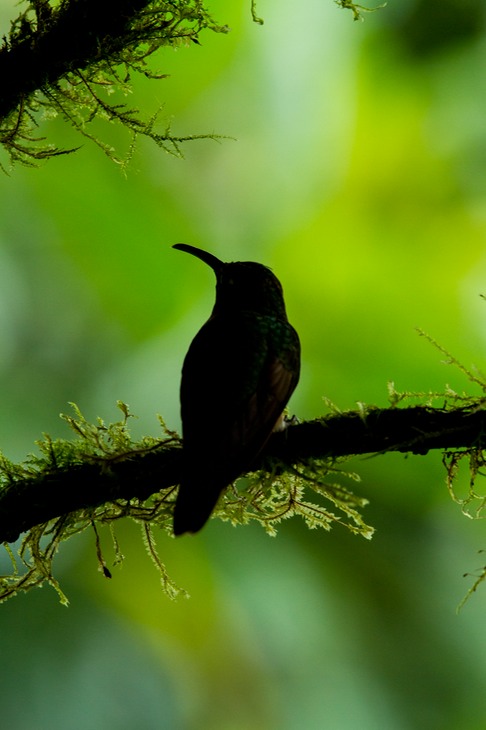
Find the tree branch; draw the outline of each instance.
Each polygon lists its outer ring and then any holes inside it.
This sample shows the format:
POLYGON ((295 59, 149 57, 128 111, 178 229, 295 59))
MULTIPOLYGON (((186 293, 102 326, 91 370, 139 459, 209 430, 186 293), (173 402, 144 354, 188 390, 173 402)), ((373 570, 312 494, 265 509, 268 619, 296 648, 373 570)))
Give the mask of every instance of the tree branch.
MULTIPOLYGON (((333 459, 345 456, 396 451, 422 455, 433 449, 455 449, 478 450, 486 447, 486 410, 472 406, 445 410, 421 406, 405 408, 371 409, 344 413, 290 426, 284 431, 273 435, 255 468, 271 474, 277 468, 281 471, 291 470, 298 464, 310 459, 333 459)), ((163 499, 169 504, 173 501, 181 470, 181 443, 166 443, 156 446, 128 451, 110 458, 99 458, 20 478, 10 471, 8 485, 0 493, 0 542, 12 542, 22 533, 37 525, 80 509, 93 508, 108 502, 136 499, 142 502, 155 493, 168 489, 163 499)))
POLYGON ((111 148, 88 131, 89 124, 97 117, 124 124, 133 137, 141 134, 149 137, 167 151, 180 155, 178 142, 198 137, 173 138, 168 128, 163 134, 154 132, 154 117, 144 120, 138 112, 110 99, 110 93, 117 89, 126 94, 131 73, 138 72, 149 78, 161 79, 165 75, 152 71, 145 61, 162 46, 198 43, 198 35, 204 28, 224 34, 230 29, 216 24, 200 0, 74 0, 62 0, 57 6, 48 0, 29 0, 23 13, 14 21, 8 38, 4 35, 0 55, 0 140, 10 156, 11 162, 19 161, 31 165, 35 160, 71 151, 43 144, 44 138, 34 137, 34 132, 40 112, 51 115, 60 114, 82 134, 98 144, 110 156, 116 159, 111 148))
MULTIPOLYGON (((3 44, 0 48, 0 143, 8 153, 11 164, 19 161, 28 165, 49 157, 74 151, 70 149, 60 150, 35 134, 40 119, 44 116, 60 115, 80 133, 100 146, 109 157, 120 163, 111 147, 89 131, 91 122, 96 118, 120 123, 128 130, 132 138, 131 149, 138 134, 148 137, 168 152, 182 157, 179 143, 205 137, 217 139, 217 135, 192 135, 180 138, 171 134, 169 127, 158 133, 153 128, 157 115, 145 118, 135 109, 126 109, 123 95, 121 103, 115 102, 110 94, 117 89, 126 95, 131 75, 138 72, 149 78, 162 79, 164 74, 154 73, 146 61, 160 47, 199 44, 198 36, 204 28, 219 33, 227 33, 229 28, 214 21, 203 0, 43 0, 24 0, 24 10, 11 24, 10 34, 3 36, 3 44)), ((356 20, 367 9, 348 0, 334 0, 342 7, 351 10, 356 20)), ((256 13, 256 1, 251 0, 251 11, 254 22, 263 23, 256 13)))
POLYGON ((53 10, 48 1, 33 3, 36 9, 37 21, 35 27, 29 24, 24 15, 24 26, 20 25, 16 39, 4 45, 0 52, 0 119, 6 116, 37 89, 41 90, 57 82, 68 72, 86 67, 88 63, 94 63, 113 56, 129 43, 131 27, 136 16, 149 4, 149 0, 73 0, 61 3, 59 10, 53 10))

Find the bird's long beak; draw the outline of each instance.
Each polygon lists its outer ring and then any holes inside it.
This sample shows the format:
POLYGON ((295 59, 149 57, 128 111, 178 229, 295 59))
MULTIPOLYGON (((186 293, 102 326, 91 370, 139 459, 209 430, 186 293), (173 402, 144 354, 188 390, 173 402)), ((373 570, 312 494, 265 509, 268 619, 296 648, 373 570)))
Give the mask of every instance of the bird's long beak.
POLYGON ((225 264, 222 261, 212 254, 206 251, 191 245, 182 243, 178 243, 172 246, 175 249, 183 251, 192 255, 200 259, 212 268, 217 277, 225 264))

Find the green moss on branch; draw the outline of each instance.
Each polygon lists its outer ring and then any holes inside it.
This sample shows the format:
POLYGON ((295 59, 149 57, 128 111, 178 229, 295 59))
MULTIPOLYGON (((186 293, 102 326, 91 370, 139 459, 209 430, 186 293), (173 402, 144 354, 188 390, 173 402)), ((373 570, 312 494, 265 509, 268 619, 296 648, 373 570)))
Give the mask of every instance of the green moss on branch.
POLYGON ((11 163, 18 161, 30 164, 47 157, 68 152, 46 144, 44 138, 35 136, 40 118, 60 114, 82 134, 98 143, 108 155, 117 160, 114 151, 89 131, 91 122, 96 118, 119 122, 128 129, 134 141, 138 135, 147 136, 168 152, 180 155, 180 143, 201 136, 175 137, 167 127, 161 131, 156 131, 153 117, 147 121, 134 109, 110 101, 109 97, 115 89, 127 93, 131 74, 138 73, 157 80, 165 76, 151 71, 147 61, 154 52, 165 46, 176 46, 198 43, 198 35, 205 29, 226 34, 228 28, 215 22, 201 0, 62 0, 57 4, 44 0, 32 0, 12 25, 10 33, 0 49, 0 142, 7 151, 11 163))
MULTIPOLYGON (((113 524, 122 517, 130 517, 141 525, 145 542, 160 573, 164 589, 173 597, 177 592, 156 552, 152 530, 155 526, 172 535, 172 515, 181 468, 180 437, 166 429, 162 438, 146 438, 136 444, 131 440, 127 424, 130 415, 126 406, 119 403, 124 419, 114 424, 89 424, 75 407, 75 416, 64 416, 78 437, 74 441, 45 439, 39 443, 41 454, 30 458, 26 464, 16 466, 3 457, 0 467, 2 486, 0 493, 0 541, 5 544, 14 564, 13 573, 0 579, 0 600, 45 581, 50 582, 65 599, 52 573, 52 560, 61 542, 88 528, 94 529, 100 567, 106 575, 110 575, 100 551, 96 525, 113 524), (24 532, 18 552, 24 569, 19 570, 12 551, 7 545, 19 537, 24 532)), ((474 483, 484 466, 484 450, 486 446, 486 411, 482 400, 454 398, 455 408, 448 404, 440 408, 422 405, 405 408, 395 407, 402 397, 391 389, 392 408, 361 408, 357 411, 336 413, 314 421, 290 425, 285 432, 274 434, 244 490, 229 487, 213 515, 240 525, 256 519, 270 534, 275 534, 279 521, 299 515, 308 526, 329 529, 335 522, 369 539, 373 532, 360 515, 367 500, 349 489, 349 480, 360 481, 357 476, 346 471, 342 461, 346 456, 394 451, 421 455, 434 448, 443 450, 449 491, 468 516, 479 517, 486 504, 486 499, 475 490, 474 483), (461 460, 469 461, 471 483, 469 494, 461 500, 454 495, 454 479, 461 460)))

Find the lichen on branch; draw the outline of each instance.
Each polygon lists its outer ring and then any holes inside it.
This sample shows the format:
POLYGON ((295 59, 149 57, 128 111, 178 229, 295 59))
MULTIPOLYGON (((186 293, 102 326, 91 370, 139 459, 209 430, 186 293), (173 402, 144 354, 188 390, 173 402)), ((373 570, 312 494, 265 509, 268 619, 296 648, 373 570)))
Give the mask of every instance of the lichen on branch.
MULTIPOLYGON (((200 45, 199 35, 206 30, 221 34, 229 33, 229 27, 216 21, 202 0, 22 0, 23 11, 11 22, 10 33, 3 35, 3 43, 0 47, 0 143, 6 151, 10 166, 17 162, 32 166, 44 159, 72 152, 78 148, 61 149, 48 142, 40 130, 47 119, 60 115, 84 137, 94 142, 115 162, 124 165, 129 161, 138 137, 147 137, 167 153, 182 157, 182 143, 201 138, 217 139, 220 135, 209 134, 175 135, 168 124, 159 123, 160 109, 148 115, 126 105, 126 96, 131 90, 131 79, 135 73, 154 80, 165 79, 165 73, 154 71, 149 61, 155 52, 165 47, 200 45), (101 120, 122 125, 131 136, 127 154, 123 158, 93 131, 93 120, 101 120)), ((352 10, 355 20, 369 9, 346 0, 335 0, 340 7, 352 10)), ((256 0, 249 0, 252 20, 261 25, 264 21, 257 15, 256 0)), ((0 168, 6 171, 8 166, 0 161, 0 168)))
MULTIPOLYGON (((133 443, 128 428, 129 408, 120 401, 122 420, 108 425, 100 419, 91 425, 74 405, 74 415, 63 416, 77 438, 52 440, 47 435, 38 444, 40 455, 31 455, 25 464, 18 465, 1 456, 0 464, 0 537, 12 561, 12 574, 0 578, 0 601, 46 581, 56 588, 63 602, 67 601, 52 572, 53 557, 63 541, 85 530, 92 529, 101 572, 112 577, 100 547, 98 526, 109 525, 111 530, 119 519, 128 517, 139 523, 147 550, 161 576, 162 587, 171 598, 181 591, 171 579, 157 552, 154 527, 172 536, 172 516, 181 470, 182 450, 179 435, 167 429, 162 420, 163 437, 148 437, 133 443), (18 540, 17 558, 9 544, 18 540)), ((396 405, 412 395, 399 394, 389 385, 390 408, 365 407, 342 413, 334 408, 330 415, 313 421, 289 425, 286 431, 273 435, 259 462, 238 489, 231 484, 219 501, 213 516, 240 526, 256 520, 272 536, 282 520, 298 516, 311 528, 329 529, 336 523, 369 540, 374 530, 361 517, 367 500, 348 486, 360 478, 346 467, 346 457, 359 454, 397 452, 423 454, 432 449, 443 450, 449 491, 467 517, 481 518, 486 506, 486 498, 474 486, 485 464, 486 432, 486 411, 483 399, 456 395, 450 390, 443 394, 428 394, 427 403, 403 408, 396 405), (470 487, 467 495, 459 498, 454 488, 459 463, 469 463, 470 487), (440 398, 441 407, 431 407, 440 398)), ((112 530, 116 561, 121 561, 121 552, 112 530)))
MULTIPOLYGON (((41 454, 30 456, 26 463, 17 465, 0 455, 0 540, 5 546, 12 561, 13 573, 0 579, 0 601, 46 581, 56 588, 62 601, 66 599, 52 573, 52 559, 63 541, 87 529, 93 529, 100 568, 105 575, 110 575, 100 549, 97 525, 112 525, 121 518, 128 517, 140 524, 147 549, 161 575, 163 589, 173 598, 179 591, 169 577, 157 553, 152 531, 155 526, 172 536, 172 518, 177 486, 181 477, 181 438, 159 419, 163 430, 162 438, 148 437, 133 443, 128 429, 129 411, 127 405, 118 402, 123 419, 108 426, 101 418, 94 424, 89 423, 73 403, 74 415, 63 415, 64 419, 77 436, 74 440, 44 438, 36 443, 41 454), (22 532, 18 549, 21 571, 9 544, 18 539, 22 532)), ((354 494, 342 481, 357 480, 357 476, 340 469, 335 460, 318 458, 298 465, 270 456, 260 465, 263 469, 250 475, 244 490, 239 492, 232 484, 222 498, 213 515, 236 525, 257 520, 270 535, 275 535, 278 523, 293 516, 300 516, 310 528, 321 527, 327 530, 336 522, 369 539, 374 531, 362 519, 361 510, 368 501, 354 494), (319 503, 311 502, 305 494, 310 489, 321 499, 319 503)))
POLYGON ((85 137, 95 142, 115 161, 121 162, 112 148, 100 140, 91 130, 93 119, 121 123, 131 134, 131 149, 139 136, 148 137, 167 152, 180 156, 182 142, 210 135, 175 136, 167 125, 161 131, 157 127, 157 112, 148 119, 124 103, 133 73, 153 79, 163 79, 165 74, 154 71, 147 61, 160 48, 197 44, 200 33, 204 30, 227 34, 229 28, 216 22, 200 0, 61 0, 57 3, 49 0, 30 0, 23 11, 13 22, 0 50, 0 142, 8 153, 10 163, 34 164, 40 160, 74 150, 58 149, 36 134, 42 120, 59 114, 85 137), (121 102, 110 99, 115 94, 121 97, 121 102))

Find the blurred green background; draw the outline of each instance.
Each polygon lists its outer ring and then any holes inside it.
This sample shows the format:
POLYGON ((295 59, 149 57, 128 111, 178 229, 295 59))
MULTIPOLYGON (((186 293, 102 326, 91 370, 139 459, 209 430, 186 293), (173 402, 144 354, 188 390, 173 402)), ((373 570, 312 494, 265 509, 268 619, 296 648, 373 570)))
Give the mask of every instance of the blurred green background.
MULTIPOLYGON (((178 385, 184 352, 213 305, 212 272, 170 248, 179 240, 207 248, 226 260, 256 260, 271 266, 283 282, 289 315, 302 340, 304 370, 290 409, 304 420, 324 413, 324 395, 345 409, 359 401, 386 406, 388 380, 400 390, 442 390, 446 384, 474 393, 474 387, 414 330, 421 327, 466 365, 484 367, 486 306, 479 295, 486 292, 486 26, 483 0, 394 0, 359 24, 330 0, 262 0, 257 8, 266 25, 252 24, 249 0, 209 3, 218 21, 232 26, 228 37, 205 32, 199 45, 160 53, 153 63, 171 77, 158 83, 137 79, 128 103, 150 114, 162 103, 175 134, 214 132, 237 139, 187 143, 182 161, 145 142, 140 143, 126 177, 92 144, 37 169, 18 169, 0 179, 0 362, 2 402, 0 445, 10 458, 23 459, 41 433, 69 436, 58 414, 74 400, 88 417, 118 418, 115 401, 122 398, 138 416, 133 433, 159 434, 156 412, 178 429, 178 385)), ((486 588, 481 588, 458 615, 454 611, 473 579, 462 576, 484 564, 484 524, 467 520, 447 494, 440 455, 393 455, 352 461, 363 482, 356 488, 371 500, 364 517, 378 529, 371 543, 336 528, 330 533, 309 531, 298 521, 283 524, 275 540, 256 527, 237 528, 213 521, 197 537, 159 538, 159 550, 172 577, 191 594, 172 603, 161 592, 157 576, 133 524, 119 524, 116 534, 127 559, 108 582, 97 571, 93 534, 64 545, 54 565, 72 604, 66 610, 48 587, 0 606, 0 684, 2 726, 14 730, 161 730, 431 730, 481 730, 486 727, 486 588)), ((40 129, 61 146, 80 143, 61 120, 52 120, 40 129)), ((121 131, 100 127, 98 132, 121 152, 128 142, 121 131)), ((3 31, 18 11, 12 0, 0 0, 3 31)), ((108 560, 111 556, 109 534, 101 533, 108 560)), ((2 555, 0 571, 10 567, 2 555)))

